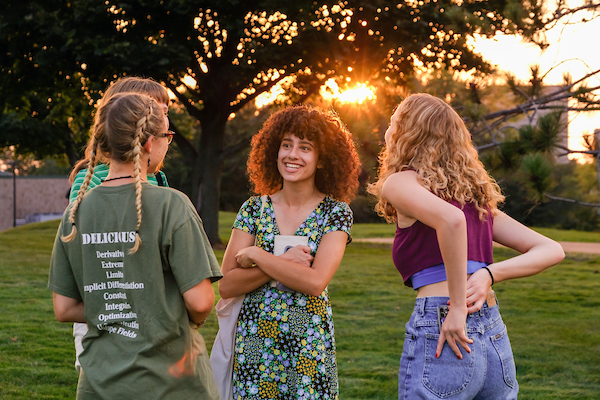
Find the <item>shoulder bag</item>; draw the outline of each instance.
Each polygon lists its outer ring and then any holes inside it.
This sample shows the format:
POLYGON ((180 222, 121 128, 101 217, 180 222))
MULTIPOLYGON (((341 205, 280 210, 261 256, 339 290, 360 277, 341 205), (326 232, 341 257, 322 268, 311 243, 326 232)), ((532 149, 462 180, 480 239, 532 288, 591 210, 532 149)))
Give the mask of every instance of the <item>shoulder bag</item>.
MULTIPOLYGON (((235 340, 235 333, 239 314, 245 298, 245 294, 231 298, 223 299, 219 299, 215 307, 218 320, 219 329, 213 345, 210 357, 211 366, 215 382, 221 399, 224 400, 233 400, 233 372, 235 340)), ((259 219, 262 219, 262 215, 266 200, 266 196, 261 196, 261 207, 259 219)))

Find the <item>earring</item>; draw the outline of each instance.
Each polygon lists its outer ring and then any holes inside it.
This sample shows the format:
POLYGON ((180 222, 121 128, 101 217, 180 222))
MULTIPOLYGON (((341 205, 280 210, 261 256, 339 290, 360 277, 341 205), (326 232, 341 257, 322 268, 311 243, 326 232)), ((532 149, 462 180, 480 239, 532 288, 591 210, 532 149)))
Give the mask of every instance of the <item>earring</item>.
POLYGON ((148 156, 148 160, 147 165, 149 168, 150 164, 150 156, 148 156))

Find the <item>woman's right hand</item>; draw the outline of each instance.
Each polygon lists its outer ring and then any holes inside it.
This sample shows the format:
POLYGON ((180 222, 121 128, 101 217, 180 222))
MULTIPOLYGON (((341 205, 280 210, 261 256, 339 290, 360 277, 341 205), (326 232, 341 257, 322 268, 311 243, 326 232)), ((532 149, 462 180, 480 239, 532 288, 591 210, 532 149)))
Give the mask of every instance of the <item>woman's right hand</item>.
POLYGON ((311 254, 311 250, 309 246, 303 245, 296 245, 288 250, 283 254, 278 257, 301 265, 307 267, 311 267, 314 258, 311 254))
POLYGON ((467 315, 466 308, 465 306, 462 310, 456 307, 451 306, 449 309, 448 315, 443 323, 436 351, 436 358, 440 356, 445 342, 447 341, 449 346, 459 359, 462 359, 462 354, 458 346, 462 347, 467 353, 472 352, 468 345, 473 343, 472 339, 468 338, 465 332, 465 326, 467 315))

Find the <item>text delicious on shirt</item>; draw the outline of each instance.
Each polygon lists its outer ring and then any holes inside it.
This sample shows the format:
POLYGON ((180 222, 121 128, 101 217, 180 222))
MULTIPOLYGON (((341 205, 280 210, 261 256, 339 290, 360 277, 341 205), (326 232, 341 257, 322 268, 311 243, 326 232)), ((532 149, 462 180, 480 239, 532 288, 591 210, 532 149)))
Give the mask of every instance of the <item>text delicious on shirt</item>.
MULTIPOLYGON (((96 251, 96 257, 100 262, 100 266, 105 272, 107 280, 85 284, 83 288, 85 292, 103 291, 102 297, 105 301, 105 309, 108 313, 101 313, 96 316, 101 323, 96 325, 97 329, 131 338, 137 337, 137 331, 140 327, 136 320, 137 314, 127 300, 127 290, 144 290, 144 282, 124 282, 116 279, 125 278, 125 274, 122 270, 125 264, 123 260, 126 254, 121 250, 96 251), (106 292, 112 289, 118 289, 118 292, 106 292)), ((124 231, 122 232, 108 232, 82 233, 82 245, 114 244, 135 242, 135 231, 124 231)))

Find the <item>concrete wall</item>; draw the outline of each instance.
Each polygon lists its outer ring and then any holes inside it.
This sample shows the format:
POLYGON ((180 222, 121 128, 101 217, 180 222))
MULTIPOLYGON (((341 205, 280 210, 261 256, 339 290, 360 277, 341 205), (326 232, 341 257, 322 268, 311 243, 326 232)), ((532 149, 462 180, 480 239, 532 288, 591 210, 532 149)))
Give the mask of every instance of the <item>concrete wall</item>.
POLYGON ((48 214, 62 214, 68 204, 67 191, 71 188, 67 177, 35 177, 31 176, 25 177, 16 177, 13 188, 13 179, 12 175, 8 176, 4 175, 0 177, 0 231, 13 227, 15 219, 14 210, 16 205, 16 214, 17 224, 21 224, 28 220, 28 222, 42 221, 49 218, 48 214), (16 190, 16 202, 13 194, 16 190))

